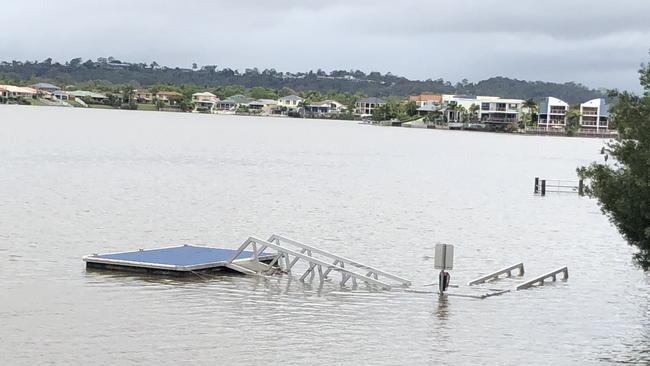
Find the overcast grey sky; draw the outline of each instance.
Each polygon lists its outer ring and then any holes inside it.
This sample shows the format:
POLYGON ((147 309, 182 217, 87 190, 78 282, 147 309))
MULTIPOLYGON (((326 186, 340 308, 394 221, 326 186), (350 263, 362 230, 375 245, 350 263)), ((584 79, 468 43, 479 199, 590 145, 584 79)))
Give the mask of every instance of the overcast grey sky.
POLYGON ((113 0, 109 1, 67 0, 2 0, 0 7, 0 60, 40 60, 50 57, 63 62, 75 57, 92 58, 112 56, 126 61, 157 62, 163 65, 189 67, 193 62, 242 69, 249 67, 274 68, 280 71, 295 71, 345 69, 388 72, 416 79, 441 78, 455 82, 464 78, 475 81, 499 75, 521 79, 563 82, 574 81, 596 88, 600 87, 639 90, 637 73, 640 63, 647 61, 650 47, 650 0, 543 0, 435 0, 425 1, 345 0, 185 1, 113 0))

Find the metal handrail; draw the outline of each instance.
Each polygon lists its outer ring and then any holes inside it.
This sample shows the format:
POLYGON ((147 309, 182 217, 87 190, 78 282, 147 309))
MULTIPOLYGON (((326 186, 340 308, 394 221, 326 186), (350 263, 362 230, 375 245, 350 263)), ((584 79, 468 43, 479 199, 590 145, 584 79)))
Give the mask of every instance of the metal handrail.
POLYGON ((293 245, 325 256, 336 261, 362 269, 369 271, 376 275, 380 275, 399 282, 405 286, 410 286, 412 281, 361 263, 323 250, 310 245, 299 242, 277 234, 274 234, 266 241, 271 242, 277 242, 280 246, 282 241, 293 245))
MULTIPOLYGON (((295 251, 277 244, 253 237, 249 237, 238 249, 232 257, 227 262, 226 266, 230 267, 234 260, 249 246, 253 246, 253 260, 259 264, 259 254, 266 248, 270 248, 276 250, 279 256, 284 257, 285 261, 286 270, 290 272, 297 259, 303 259, 309 263, 309 267, 305 273, 301 276, 300 281, 304 280, 307 276, 317 270, 320 277, 321 281, 325 279, 323 272, 323 268, 341 273, 341 285, 344 285, 351 278, 356 285, 356 279, 371 284, 376 285, 384 289, 390 289, 391 285, 374 278, 360 274, 336 265, 328 263, 319 259, 312 257, 310 252, 301 252, 295 251), (294 260, 290 262, 288 256, 293 256, 294 260), (258 244, 260 249, 258 251, 258 244)), ((262 266, 257 266, 255 271, 258 275, 262 273, 262 266)), ((237 270, 236 266, 231 267, 237 270)))
POLYGON ((567 280, 569 276, 568 271, 568 267, 563 267, 543 275, 537 277, 533 279, 516 286, 515 290, 521 290, 529 288, 533 286, 538 283, 538 284, 543 285, 545 280, 551 278, 556 282, 558 274, 563 274, 563 280, 567 280))
POLYGON ((469 286, 481 284, 493 279, 497 279, 501 274, 507 274, 507 277, 512 277, 512 270, 519 269, 519 276, 524 276, 524 266, 523 261, 514 265, 504 268, 468 282, 469 286))

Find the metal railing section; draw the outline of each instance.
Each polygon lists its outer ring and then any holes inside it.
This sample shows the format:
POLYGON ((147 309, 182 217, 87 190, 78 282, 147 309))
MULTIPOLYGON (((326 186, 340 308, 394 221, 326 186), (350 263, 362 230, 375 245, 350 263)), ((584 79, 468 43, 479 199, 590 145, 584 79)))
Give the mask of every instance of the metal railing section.
POLYGON ((468 282, 469 286, 475 285, 482 284, 489 281, 498 279, 500 275, 506 274, 506 277, 511 277, 514 270, 518 270, 518 276, 524 276, 524 263, 518 263, 517 264, 507 267, 491 273, 487 275, 480 277, 468 282))
POLYGON ((341 275, 340 285, 344 286, 349 280, 355 287, 360 282, 376 286, 383 289, 390 289, 392 285, 388 281, 396 282, 402 286, 411 286, 411 281, 375 268, 300 242, 275 234, 265 241, 254 237, 249 237, 238 249, 227 263, 227 267, 246 273, 262 274, 271 269, 275 265, 287 273, 291 273, 298 261, 303 260, 308 266, 307 270, 301 275, 300 280, 304 281, 308 278, 312 279, 317 275, 320 281, 325 281, 333 271, 341 275), (253 252, 252 265, 247 265, 242 271, 242 265, 236 261, 240 254, 251 246, 253 252), (278 255, 268 264, 259 261, 259 257, 267 249, 273 249, 278 255), (319 255, 318 259, 315 255, 319 255))
POLYGON ((535 284, 544 285, 544 281, 547 280, 552 279, 552 281, 556 281, 559 274, 563 274, 563 280, 567 280, 569 276, 568 267, 565 266, 553 271, 530 280, 519 285, 514 289, 519 290, 527 289, 534 286, 535 284))

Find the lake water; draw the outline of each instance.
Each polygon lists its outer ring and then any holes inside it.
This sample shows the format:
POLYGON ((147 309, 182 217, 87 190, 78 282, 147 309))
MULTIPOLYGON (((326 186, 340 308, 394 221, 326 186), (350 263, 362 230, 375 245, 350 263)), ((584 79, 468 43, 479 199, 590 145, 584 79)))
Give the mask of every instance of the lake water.
POLYGON ((632 251, 600 211, 595 201, 572 194, 549 194, 543 198, 532 195, 534 176, 575 179, 575 167, 601 159, 602 140, 377 127, 350 122, 37 107, 0 106, 0 365, 99 364, 350 365, 466 365, 489 364, 512 365, 650 363, 650 287, 647 277, 631 263, 632 251), (283 234, 411 279, 418 290, 437 279, 432 259, 435 243, 445 242, 457 246, 451 284, 463 285, 470 279, 522 260, 530 277, 567 264, 571 277, 568 281, 482 300, 453 297, 438 301, 438 295, 397 290, 378 292, 346 289, 327 283, 321 288, 282 278, 268 279, 234 275, 185 280, 87 271, 80 257, 87 254, 174 245, 184 243, 236 247, 250 235, 266 237, 273 233, 283 234))

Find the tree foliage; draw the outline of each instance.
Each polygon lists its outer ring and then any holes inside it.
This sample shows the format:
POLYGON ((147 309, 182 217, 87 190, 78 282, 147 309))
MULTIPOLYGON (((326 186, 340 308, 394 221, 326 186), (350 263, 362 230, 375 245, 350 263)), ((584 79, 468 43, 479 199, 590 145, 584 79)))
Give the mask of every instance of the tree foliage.
POLYGON ((615 119, 619 133, 619 140, 608 143, 606 151, 615 161, 609 163, 593 163, 586 167, 577 168, 579 176, 590 181, 586 188, 586 193, 598 199, 602 210, 630 244, 635 246, 640 250, 635 256, 636 261, 646 270, 650 269, 650 65, 642 65, 640 72, 640 80, 645 92, 641 96, 626 92, 615 92, 618 101, 611 110, 610 116, 615 119))
POLYGON ((241 71, 209 65, 201 67, 184 68, 160 66, 155 60, 150 63, 143 62, 127 63, 112 57, 100 57, 95 61, 76 58, 62 64, 48 58, 41 62, 23 61, 16 60, 0 62, 0 82, 14 82, 32 77, 65 85, 102 80, 115 84, 122 84, 132 82, 144 86, 159 84, 190 85, 198 85, 207 89, 227 85, 238 85, 244 88, 261 87, 280 91, 280 96, 311 90, 327 93, 333 90, 337 92, 382 97, 393 95, 405 96, 428 92, 453 94, 490 95, 505 97, 541 99, 550 95, 557 97, 571 103, 577 103, 603 96, 603 93, 572 82, 562 84, 537 81, 524 81, 502 77, 496 77, 474 83, 464 79, 455 85, 442 79, 412 80, 389 73, 384 74, 374 71, 367 74, 358 70, 335 70, 328 72, 321 70, 295 73, 279 72, 273 69, 258 70, 254 68, 241 71))

